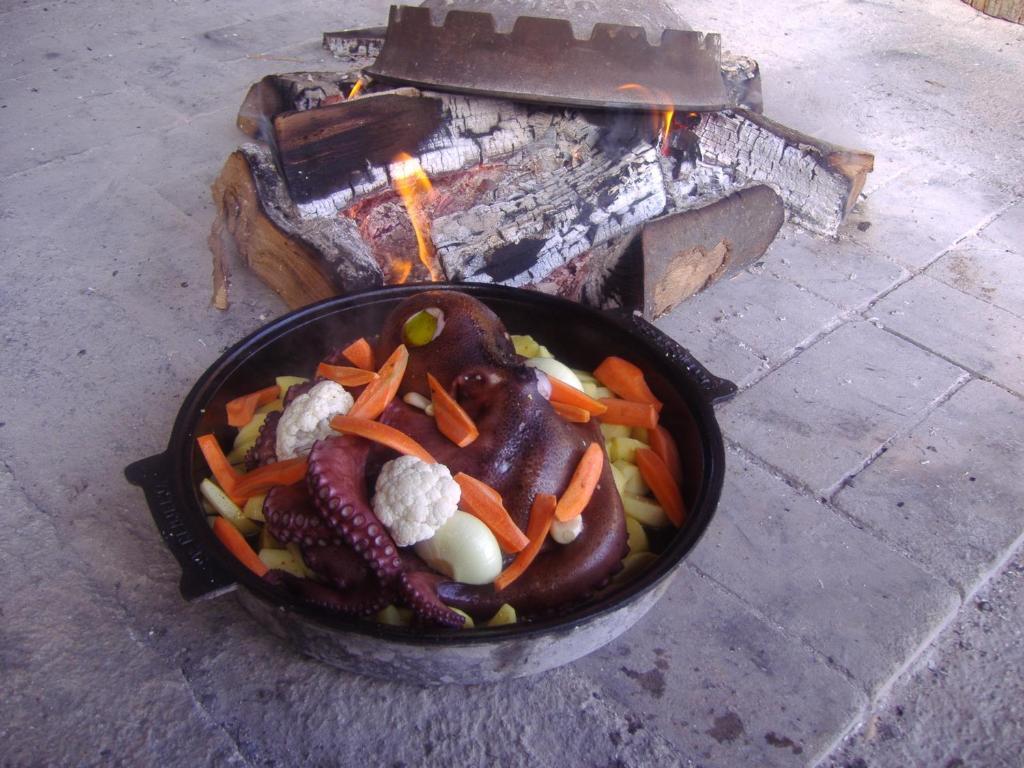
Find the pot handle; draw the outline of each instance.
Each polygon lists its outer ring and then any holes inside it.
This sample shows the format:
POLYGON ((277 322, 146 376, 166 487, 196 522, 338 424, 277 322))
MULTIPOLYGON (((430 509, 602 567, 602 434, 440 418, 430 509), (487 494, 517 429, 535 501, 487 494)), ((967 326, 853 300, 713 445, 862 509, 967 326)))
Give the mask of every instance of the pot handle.
POLYGON ((630 321, 637 333, 649 339, 675 362, 683 366, 698 382, 712 404, 720 403, 732 398, 738 391, 737 385, 729 380, 715 376, 706 369, 690 352, 646 320, 638 313, 619 313, 630 321))
POLYGON ((234 587, 235 579, 211 559, 203 544, 195 538, 175 500, 171 486, 171 460, 166 452, 133 463, 125 469, 125 476, 129 482, 143 489, 149 509, 158 530, 166 544, 181 566, 182 572, 179 588, 183 597, 189 601, 216 596, 234 587))

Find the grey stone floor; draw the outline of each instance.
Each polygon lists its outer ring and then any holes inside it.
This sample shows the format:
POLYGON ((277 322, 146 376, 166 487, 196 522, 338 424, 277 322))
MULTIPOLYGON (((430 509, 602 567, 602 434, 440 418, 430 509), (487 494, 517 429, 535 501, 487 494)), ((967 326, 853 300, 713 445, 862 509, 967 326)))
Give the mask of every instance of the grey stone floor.
POLYGON ((1021 665, 1012 619, 993 629, 1001 650, 932 683, 919 670, 957 668, 957 634, 971 623, 986 585, 1021 544, 1024 489, 1024 28, 978 15, 959 0, 833 0, 796 4, 782 0, 726 0, 683 7, 695 27, 723 32, 728 47, 759 58, 769 115, 814 135, 874 151, 879 161, 856 213, 835 243, 787 229, 760 264, 688 303, 661 324, 712 369, 741 383, 742 393, 719 411, 729 445, 729 472, 719 517, 668 595, 639 626, 599 653, 545 677, 480 688, 423 690, 348 676, 296 655, 250 620, 232 598, 185 606, 176 591, 177 568, 153 529, 140 494, 122 480, 123 465, 161 450, 184 392, 227 345, 284 310, 274 295, 245 275, 238 276, 230 313, 209 307, 208 185, 236 142, 233 115, 247 85, 265 73, 331 65, 315 44, 321 30, 382 22, 386 2, 223 0, 0 0, 0 226, 3 359, 0 466, 0 740, 2 765, 328 765, 806 765, 827 759, 837 765, 906 765, 1006 753, 1020 738, 1019 684, 985 682, 1021 665), (1016 727, 959 728, 980 700, 995 701, 1016 727), (881 726, 909 735, 904 752, 873 748, 881 726), (929 751, 930 734, 953 742, 948 752, 929 751))

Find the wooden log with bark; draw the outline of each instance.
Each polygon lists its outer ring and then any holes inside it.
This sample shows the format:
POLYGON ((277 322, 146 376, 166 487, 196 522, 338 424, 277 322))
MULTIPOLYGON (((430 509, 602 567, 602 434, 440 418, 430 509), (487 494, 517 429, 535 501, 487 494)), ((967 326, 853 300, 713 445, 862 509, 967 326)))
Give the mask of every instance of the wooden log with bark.
MULTIPOLYGON (((412 151, 436 186, 428 204, 432 244, 448 278, 536 287, 599 305, 645 306, 649 315, 681 298, 688 287, 659 294, 649 282, 645 291, 627 290, 625 256, 636 253, 636 239, 643 223, 660 216, 701 209, 741 189, 764 184, 782 199, 787 217, 812 231, 833 236, 872 168, 871 154, 839 148, 798 133, 747 110, 703 114, 677 126, 666 148, 650 115, 529 106, 508 101, 403 89, 402 101, 440 105, 440 122, 412 151)), ((352 151, 345 141, 321 146, 342 156, 350 171, 308 186, 301 202, 290 195, 279 171, 282 159, 275 132, 266 130, 283 111, 311 108, 318 119, 326 107, 339 116, 365 109, 379 94, 337 104, 353 74, 298 73, 260 82, 260 92, 251 91, 242 108, 253 135, 271 139, 266 146, 246 145, 231 157, 213 191, 219 216, 210 242, 221 271, 233 253, 254 266, 290 306, 300 306, 331 292, 345 292, 395 280, 395 265, 415 254, 415 240, 406 212, 394 194, 386 152, 375 161, 352 169, 352 151), (269 269, 269 243, 291 243, 279 251, 287 265, 269 269)), ((717 266, 694 270, 694 275, 716 273, 725 261, 712 242, 700 257, 717 266)), ((415 279, 426 277, 414 264, 401 273, 415 279)), ((662 271, 668 280, 679 280, 679 268, 662 271)))

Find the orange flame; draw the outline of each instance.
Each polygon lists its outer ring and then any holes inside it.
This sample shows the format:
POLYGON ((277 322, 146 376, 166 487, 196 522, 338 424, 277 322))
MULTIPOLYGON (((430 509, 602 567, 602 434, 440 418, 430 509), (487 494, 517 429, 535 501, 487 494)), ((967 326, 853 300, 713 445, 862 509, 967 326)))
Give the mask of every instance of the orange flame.
POLYGON ((669 156, 671 147, 670 142, 673 119, 675 112, 673 107, 662 113, 662 124, 659 138, 661 153, 664 156, 669 156))
POLYGON ((365 86, 365 82, 364 78, 360 77, 353 86, 348 94, 347 99, 350 100, 354 98, 360 94, 365 86))
POLYGON ((395 259, 392 262, 392 283, 397 284, 402 284, 406 282, 411 272, 413 266, 413 262, 409 260, 395 259))
POLYGON ((670 138, 675 110, 671 104, 671 100, 664 94, 653 91, 637 83, 627 83, 617 87, 617 90, 624 91, 630 90, 637 91, 647 100, 652 103, 659 103, 663 105, 660 109, 654 111, 651 116, 653 129, 658 138, 658 145, 662 155, 668 156, 670 152, 670 138))
POLYGON ((394 158, 391 173, 395 188, 404 203, 416 236, 419 259, 427 269, 433 282, 444 280, 430 237, 430 222, 425 210, 425 202, 432 195, 433 189, 429 179, 423 170, 418 160, 405 153, 401 153, 394 158))

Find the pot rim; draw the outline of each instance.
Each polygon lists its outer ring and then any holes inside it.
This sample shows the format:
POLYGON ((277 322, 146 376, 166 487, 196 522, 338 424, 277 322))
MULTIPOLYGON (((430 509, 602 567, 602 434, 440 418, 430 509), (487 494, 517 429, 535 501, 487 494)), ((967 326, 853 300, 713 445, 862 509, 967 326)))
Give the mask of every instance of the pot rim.
POLYGON ((330 630, 355 633, 397 643, 416 645, 484 645, 574 630, 614 612, 674 573, 703 535, 719 503, 724 477, 724 444, 711 403, 733 395, 736 386, 707 372, 683 347, 637 315, 599 310, 556 296, 499 285, 476 283, 418 283, 378 288, 331 298, 291 311, 262 326, 227 349, 198 379, 184 400, 176 418, 165 455, 173 495, 186 510, 184 523, 225 577, 278 610, 296 614, 304 620, 330 630), (663 365, 666 377, 677 381, 683 372, 700 396, 688 403, 701 436, 704 465, 703 482, 697 499, 690 511, 690 522, 676 534, 655 562, 624 586, 562 614, 494 628, 479 627, 469 630, 426 627, 400 627, 334 614, 296 602, 282 603, 280 590, 254 574, 227 551, 208 527, 192 475, 196 452, 196 428, 208 403, 223 385, 255 353, 314 322, 343 310, 399 300, 424 290, 461 291, 490 305, 489 299, 570 309, 592 323, 609 325, 631 336, 657 364, 663 365))

